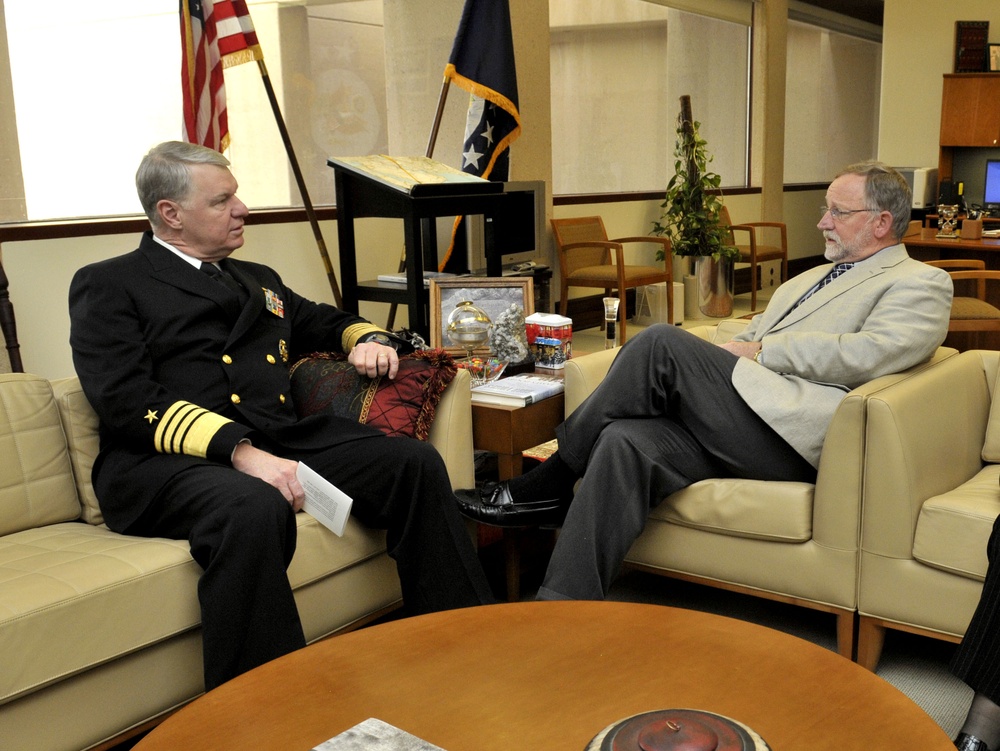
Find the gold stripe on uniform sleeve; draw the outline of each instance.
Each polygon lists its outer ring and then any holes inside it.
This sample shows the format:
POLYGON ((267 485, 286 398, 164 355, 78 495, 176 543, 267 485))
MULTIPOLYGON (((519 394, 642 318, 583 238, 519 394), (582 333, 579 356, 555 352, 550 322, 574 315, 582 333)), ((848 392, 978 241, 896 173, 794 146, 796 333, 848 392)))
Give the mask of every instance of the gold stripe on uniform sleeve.
POLYGON ((233 421, 186 401, 177 401, 167 409, 154 434, 154 444, 158 452, 168 454, 181 454, 206 458, 210 441, 222 426, 233 421))
POLYGON ((347 353, 357 344, 358 339, 367 334, 374 333, 388 333, 383 329, 368 322, 360 322, 347 327, 342 335, 342 347, 344 352, 347 353))

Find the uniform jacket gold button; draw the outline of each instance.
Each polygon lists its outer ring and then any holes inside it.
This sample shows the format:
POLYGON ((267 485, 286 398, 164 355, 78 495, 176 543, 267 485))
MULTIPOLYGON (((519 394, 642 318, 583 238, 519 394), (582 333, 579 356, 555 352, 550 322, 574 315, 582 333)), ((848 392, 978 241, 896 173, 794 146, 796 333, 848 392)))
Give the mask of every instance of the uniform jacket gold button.
POLYGON ((269 354, 266 357, 268 363, 272 364, 276 364, 276 359, 273 355, 269 354))
POLYGON ((229 365, 227 364, 232 364, 232 358, 228 354, 224 354, 222 358, 223 363, 229 365))
POLYGON ((281 394, 280 393, 279 398, 280 403, 284 404, 286 401, 286 396, 283 394, 281 394))
POLYGON ((232 394, 230 398, 231 398, 231 402, 235 404, 240 404, 241 400, 238 394, 232 394))

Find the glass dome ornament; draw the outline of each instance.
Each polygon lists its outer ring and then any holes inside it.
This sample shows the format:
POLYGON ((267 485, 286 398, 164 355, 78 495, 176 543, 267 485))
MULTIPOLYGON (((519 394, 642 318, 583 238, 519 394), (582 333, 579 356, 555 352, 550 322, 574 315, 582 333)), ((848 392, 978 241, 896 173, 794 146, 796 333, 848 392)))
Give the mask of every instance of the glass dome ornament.
POLYGON ((483 346, 488 342, 492 328, 492 323, 488 315, 480 308, 476 306, 470 301, 462 301, 456 305, 455 309, 449 314, 446 325, 446 330, 449 338, 455 345, 466 350, 467 357, 471 358, 474 350, 483 346))
POLYGON ((476 349, 485 347, 489 341, 493 325, 488 315, 470 301, 461 301, 449 315, 446 324, 446 333, 453 344, 466 350, 466 359, 457 362, 458 366, 468 370, 472 378, 473 385, 481 385, 497 378, 501 375, 507 364, 507 360, 500 360, 490 355, 477 356, 473 354, 476 349))

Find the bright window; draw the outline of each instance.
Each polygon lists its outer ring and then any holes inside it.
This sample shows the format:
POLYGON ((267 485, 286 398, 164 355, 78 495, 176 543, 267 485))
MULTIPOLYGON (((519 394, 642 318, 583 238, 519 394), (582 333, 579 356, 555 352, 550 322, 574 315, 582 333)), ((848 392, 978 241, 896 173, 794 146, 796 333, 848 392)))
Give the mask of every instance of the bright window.
POLYGON ((599 4, 604 13, 587 12, 574 1, 549 4, 552 11, 551 61, 554 194, 662 190, 675 169, 673 153, 681 95, 691 95, 693 115, 714 159, 712 166, 726 186, 744 185, 747 163, 749 26, 671 9, 639 0, 616 0, 599 4))
MULTIPOLYGON (((181 138, 180 25, 177 0, 107 0, 99 4, 70 0, 3 0, 12 77, 18 144, 29 220, 141 213, 134 187, 134 173, 143 154, 157 142, 181 138)), ((350 0, 322 6, 249 1, 251 15, 312 202, 329 204, 334 202, 332 170, 325 164, 328 156, 386 151, 384 48, 382 30, 382 0, 350 0)), ((241 198, 252 207, 303 205, 256 63, 248 63, 226 69, 225 80, 232 143, 228 155, 239 178, 241 198)))
MULTIPOLYGON (((673 172, 673 152, 680 95, 688 94, 724 187, 745 185, 748 155, 750 29, 746 24, 678 10, 644 0, 550 0, 553 193, 660 191, 673 172)), ((139 159, 153 143, 180 137, 180 44, 177 0, 107 0, 98 4, 67 0, 0 0, 5 18, 18 143, 0 143, 0 164, 19 157, 29 220, 140 213, 132 182, 139 159)), ((310 3, 250 0, 249 8, 313 204, 333 204, 333 174, 326 164, 328 156, 388 152, 383 0, 342 0, 310 3)), ((785 144, 785 182, 826 182, 842 164, 876 155, 881 44, 796 21, 789 22, 785 144)), ((228 153, 240 182, 240 196, 252 207, 301 205, 301 199, 255 63, 228 68, 225 75, 232 145, 228 153)))
POLYGON ((805 23, 789 21, 787 44, 784 181, 788 183, 827 182, 845 165, 877 156, 882 44, 805 23))

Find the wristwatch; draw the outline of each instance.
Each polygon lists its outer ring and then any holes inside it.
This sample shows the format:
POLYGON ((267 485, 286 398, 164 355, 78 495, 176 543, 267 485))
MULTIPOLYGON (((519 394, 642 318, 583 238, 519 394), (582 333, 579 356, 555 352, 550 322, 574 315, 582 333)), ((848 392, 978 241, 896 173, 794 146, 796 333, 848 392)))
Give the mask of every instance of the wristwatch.
POLYGON ((753 357, 755 362, 762 365, 762 347, 756 351, 753 357))
POLYGON ((390 337, 385 334, 376 332, 374 333, 370 333, 361 337, 358 341, 360 343, 375 342, 389 347, 396 348, 395 344, 390 337))

